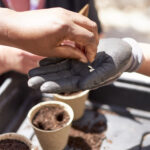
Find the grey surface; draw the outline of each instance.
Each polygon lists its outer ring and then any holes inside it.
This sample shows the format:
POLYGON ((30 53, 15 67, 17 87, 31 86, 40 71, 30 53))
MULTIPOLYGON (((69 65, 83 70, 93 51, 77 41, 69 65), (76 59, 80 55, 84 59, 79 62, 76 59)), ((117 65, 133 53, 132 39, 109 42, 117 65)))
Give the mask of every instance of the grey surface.
MULTIPOLYGON (((107 121, 108 119, 110 123, 106 124, 108 125, 108 129, 106 133, 107 139, 109 139, 113 142, 111 144, 106 140, 104 140, 104 141, 101 148, 103 150, 130 150, 140 150, 142 146, 140 144, 144 142, 141 140, 145 140, 147 139, 142 139, 144 134, 147 132, 150 132, 150 122, 149 120, 139 119, 137 121, 132 119, 119 116, 116 116, 106 115, 107 121)), ((147 140, 147 145, 149 145, 150 147, 150 141, 147 140)))

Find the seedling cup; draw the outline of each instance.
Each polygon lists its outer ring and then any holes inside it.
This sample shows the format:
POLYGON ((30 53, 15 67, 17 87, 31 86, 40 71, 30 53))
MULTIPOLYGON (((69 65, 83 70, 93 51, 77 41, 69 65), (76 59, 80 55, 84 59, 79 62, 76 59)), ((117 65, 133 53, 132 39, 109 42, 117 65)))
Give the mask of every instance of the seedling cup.
POLYGON ((48 101, 46 102, 42 102, 36 105, 30 110, 28 114, 28 118, 32 126, 39 141, 43 149, 44 150, 63 150, 65 147, 68 141, 69 133, 71 125, 74 115, 72 108, 68 105, 62 102, 56 101, 48 101), (66 111, 68 113, 69 117, 69 121, 62 127, 58 129, 52 130, 45 130, 37 128, 33 123, 33 119, 39 110, 40 110, 45 107, 49 107, 52 106, 59 106, 63 107, 64 111, 66 111))
POLYGON ((28 140, 25 136, 15 133, 4 133, 6 134, 1 134, 0 137, 0 141, 5 140, 16 140, 22 142, 31 150, 35 150, 33 147, 33 146, 29 139, 28 140))
POLYGON ((85 102, 88 98, 89 90, 84 90, 86 91, 83 91, 69 95, 65 96, 66 95, 54 94, 54 100, 60 101, 66 103, 71 106, 74 112, 74 120, 78 120, 79 119, 83 116, 85 108, 85 102))

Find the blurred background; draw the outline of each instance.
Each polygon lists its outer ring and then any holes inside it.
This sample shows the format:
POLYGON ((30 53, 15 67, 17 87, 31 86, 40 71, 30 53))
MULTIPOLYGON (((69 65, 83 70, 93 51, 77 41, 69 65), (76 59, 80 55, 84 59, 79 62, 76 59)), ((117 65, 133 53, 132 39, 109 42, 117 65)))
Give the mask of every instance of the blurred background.
POLYGON ((106 37, 131 37, 141 42, 146 42, 150 43, 150 0, 103 0, 95 0, 96 8, 97 8, 99 17, 103 26, 104 32, 106 37))

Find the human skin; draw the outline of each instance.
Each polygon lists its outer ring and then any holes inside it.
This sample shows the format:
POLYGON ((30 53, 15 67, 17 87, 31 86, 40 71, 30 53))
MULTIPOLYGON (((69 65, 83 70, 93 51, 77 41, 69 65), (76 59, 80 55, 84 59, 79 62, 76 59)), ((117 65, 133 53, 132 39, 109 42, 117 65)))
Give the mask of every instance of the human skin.
POLYGON ((66 10, 62 8, 54 8, 39 10, 21 12, 17 12, 6 8, 0 8, 0 44, 19 48, 38 55, 49 57, 56 57, 71 58, 76 59, 83 62, 93 61, 95 57, 97 49, 98 41, 98 34, 97 27, 96 23, 85 17, 80 14, 66 10), (77 46, 73 47, 60 44, 65 40, 69 40, 74 41, 77 46))
POLYGON ((8 71, 15 71, 25 74, 27 74, 30 69, 37 67, 40 60, 44 58, 43 57, 36 55, 33 54, 20 49, 7 46, 0 45, 0 74, 4 73, 8 71))
POLYGON ((143 60, 138 70, 137 71, 137 72, 145 75, 150 76, 150 44, 144 43, 139 43, 140 48, 141 46, 143 56, 143 60))

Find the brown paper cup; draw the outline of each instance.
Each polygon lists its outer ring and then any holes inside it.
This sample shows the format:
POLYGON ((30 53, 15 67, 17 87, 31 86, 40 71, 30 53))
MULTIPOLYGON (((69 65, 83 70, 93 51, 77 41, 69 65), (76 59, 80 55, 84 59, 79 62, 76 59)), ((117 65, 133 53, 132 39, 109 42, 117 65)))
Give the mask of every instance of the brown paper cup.
POLYGON ((35 150, 32 144, 29 139, 28 140, 25 136, 15 133, 7 133, 5 134, 1 134, 0 137, 0 141, 3 140, 7 139, 11 139, 20 141, 24 143, 28 146, 30 150, 35 150))
POLYGON ((71 125, 74 115, 72 108, 68 105, 62 102, 54 101, 49 101, 45 102, 42 102, 38 104, 31 109, 28 114, 28 118, 34 129, 36 135, 43 149, 44 150, 63 150, 67 144, 69 135, 69 133, 71 125), (65 126, 59 129, 55 130, 48 131, 46 130, 42 130, 34 126, 32 123, 33 118, 35 115, 42 107, 47 106, 56 105, 56 104, 64 107, 64 108, 68 113, 70 117, 70 119, 65 126))
POLYGON ((89 90, 85 90, 87 91, 82 91, 74 95, 69 96, 65 96, 58 94, 54 94, 54 100, 61 101, 65 103, 66 103, 71 106, 74 112, 74 120, 76 120, 80 119, 83 115, 85 108, 85 102, 88 98, 89 90))

